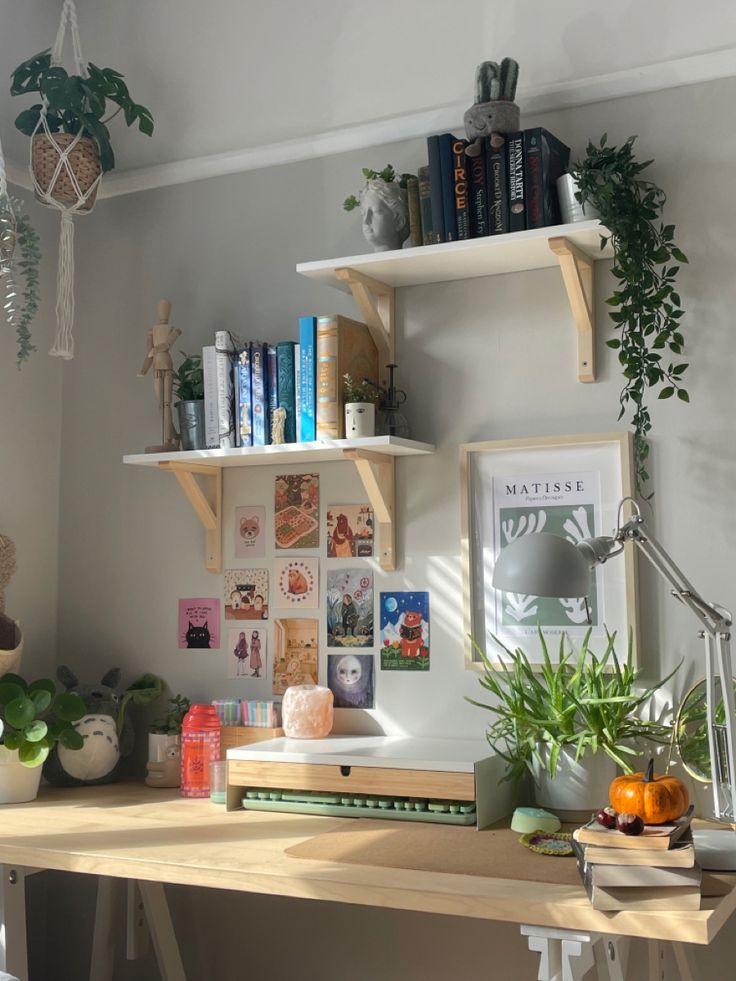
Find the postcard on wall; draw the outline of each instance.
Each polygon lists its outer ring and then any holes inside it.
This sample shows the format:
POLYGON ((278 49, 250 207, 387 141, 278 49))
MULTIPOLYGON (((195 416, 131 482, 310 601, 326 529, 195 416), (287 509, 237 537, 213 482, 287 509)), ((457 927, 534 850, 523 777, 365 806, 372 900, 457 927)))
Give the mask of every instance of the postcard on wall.
POLYGON ((319 559, 315 557, 293 558, 274 559, 274 604, 277 609, 288 608, 319 609, 319 559))
POLYGON ((265 627, 244 626, 244 629, 228 629, 228 679, 240 678, 252 680, 265 680, 267 673, 267 636, 265 627))
POLYGON ((374 621, 373 598, 373 575, 371 569, 331 569, 327 571, 326 611, 328 647, 373 647, 374 621))
POLYGON ((178 610, 178 648, 183 649, 220 649, 220 600, 209 598, 194 598, 192 599, 179 599, 178 610))
POLYGON ((235 508, 234 531, 234 553, 236 558, 247 559, 265 557, 265 507, 259 506, 242 506, 235 508))
POLYGON ((430 668, 429 617, 429 593, 424 591, 412 592, 401 591, 380 593, 381 670, 411 670, 426 671, 430 668))
POLYGON ((269 602, 269 569, 254 569, 226 570, 224 575, 225 620, 268 620, 269 602))
POLYGON ((274 621, 273 694, 283 694, 288 686, 318 683, 318 655, 319 623, 318 619, 294 618, 279 618, 274 621))
POLYGON ((333 691, 335 708, 356 708, 365 709, 374 707, 374 654, 350 654, 328 654, 328 687, 333 691))
POLYGON ((319 523, 320 507, 318 474, 277 475, 275 482, 275 541, 277 549, 303 549, 319 547, 320 532, 319 523))
POLYGON ((330 505, 327 510, 326 519, 327 554, 331 558, 371 557, 373 553, 374 518, 372 508, 368 505, 330 505))

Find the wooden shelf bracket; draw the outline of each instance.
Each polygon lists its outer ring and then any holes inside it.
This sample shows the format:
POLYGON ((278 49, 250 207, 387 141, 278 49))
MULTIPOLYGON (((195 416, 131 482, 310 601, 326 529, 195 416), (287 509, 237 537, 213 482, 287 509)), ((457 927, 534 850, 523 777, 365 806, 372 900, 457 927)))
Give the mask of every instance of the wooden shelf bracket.
POLYGON ((159 463, 159 468, 173 473, 204 528, 205 534, 205 565, 208 571, 219 574, 223 571, 222 552, 222 468, 189 462, 167 461, 159 463), (203 477, 203 488, 197 481, 195 475, 203 477))
POLYGON ((595 382, 594 339, 594 264, 592 259, 570 240, 564 237, 555 237, 548 240, 549 248, 557 255, 563 280, 577 330, 577 371, 579 381, 586 383, 595 382))
POLYGON ((347 283, 363 318, 370 331, 378 350, 381 382, 385 384, 387 380, 382 376, 386 365, 395 361, 395 289, 371 277, 350 268, 339 268, 334 271, 337 279, 347 283))
POLYGON ((343 457, 354 462, 374 512, 375 530, 375 540, 377 544, 379 563, 382 569, 392 572, 396 567, 394 514, 395 516, 395 457, 363 450, 344 450, 343 457))

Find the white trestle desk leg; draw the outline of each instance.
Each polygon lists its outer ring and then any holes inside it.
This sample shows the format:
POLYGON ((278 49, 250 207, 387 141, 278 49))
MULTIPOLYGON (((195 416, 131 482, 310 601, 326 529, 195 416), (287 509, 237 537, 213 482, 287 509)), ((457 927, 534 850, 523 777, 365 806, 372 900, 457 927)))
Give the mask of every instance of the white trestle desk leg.
POLYGON ((142 897, 162 981, 186 981, 185 973, 162 883, 144 881, 140 880, 137 884, 142 897))
MULTIPOLYGON (((537 981, 580 981, 594 964, 593 944, 599 940, 600 935, 534 926, 521 925, 521 934, 527 937, 529 949, 540 954, 540 964, 537 981)), ((614 974, 611 981, 620 981, 614 974)))
POLYGON ((0 887, 0 920, 2 924, 0 935, 0 969, 17 977, 22 981, 28 981, 27 937, 26 932, 26 902, 25 879, 39 870, 25 867, 2 865, 0 869, 2 880, 0 887))
POLYGON ((663 948, 661 942, 657 940, 651 939, 648 942, 648 981, 665 981, 663 955, 663 948))
POLYGON ((687 944, 672 942, 672 948, 680 976, 681 981, 699 981, 700 974, 693 964, 690 953, 690 950, 687 944))
POLYGON ((92 981, 112 981, 115 957, 115 935, 122 909, 122 897, 126 881, 112 877, 100 876, 98 880, 89 980, 92 981))

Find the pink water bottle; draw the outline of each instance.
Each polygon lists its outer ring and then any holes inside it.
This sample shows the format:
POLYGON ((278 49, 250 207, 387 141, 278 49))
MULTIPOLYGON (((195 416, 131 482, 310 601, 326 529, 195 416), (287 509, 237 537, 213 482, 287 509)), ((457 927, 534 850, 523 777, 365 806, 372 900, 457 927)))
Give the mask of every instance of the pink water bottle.
POLYGON ((205 798, 209 796, 209 765, 220 758, 220 723, 215 707, 209 704, 192 704, 183 721, 181 740, 181 795, 185 797, 205 798))

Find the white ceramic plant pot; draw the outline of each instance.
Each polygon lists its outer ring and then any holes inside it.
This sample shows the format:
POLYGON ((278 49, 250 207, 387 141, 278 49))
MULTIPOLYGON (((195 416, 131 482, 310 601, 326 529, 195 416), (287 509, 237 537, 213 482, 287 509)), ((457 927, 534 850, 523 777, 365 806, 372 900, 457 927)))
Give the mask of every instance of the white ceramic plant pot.
POLYGON ((579 188, 572 174, 563 174, 556 183, 562 223, 566 224, 595 219, 599 217, 598 211, 589 203, 582 205, 574 198, 579 188))
MULTIPOLYGON (((615 764, 603 751, 595 754, 587 753, 576 763, 574 750, 563 749, 560 753, 556 775, 553 779, 535 758, 532 762, 535 782, 535 801, 537 805, 551 811, 561 817, 573 820, 588 819, 591 813, 609 803, 609 785, 618 772, 615 764)), ((541 748, 541 755, 546 764, 548 753, 546 746, 541 748)))
POLYGON ((12 650, 0 650, 0 677, 8 672, 19 673, 21 657, 23 650, 23 634, 17 621, 15 624, 15 641, 16 647, 12 650))
POLYGON ((148 751, 147 774, 145 782, 148 786, 172 788, 180 786, 180 747, 181 737, 179 733, 148 733, 148 751))
POLYGON ((26 767, 19 762, 17 750, 9 750, 4 745, 0 745, 0 804, 8 804, 28 802, 36 799, 38 793, 42 771, 42 766, 26 767))
POLYGON ((375 435, 375 407, 373 403, 355 403, 345 404, 345 438, 354 438, 371 437, 375 435))

